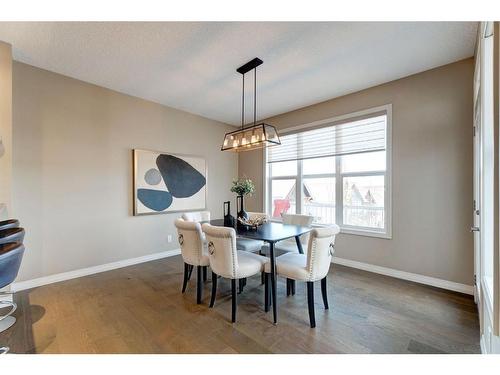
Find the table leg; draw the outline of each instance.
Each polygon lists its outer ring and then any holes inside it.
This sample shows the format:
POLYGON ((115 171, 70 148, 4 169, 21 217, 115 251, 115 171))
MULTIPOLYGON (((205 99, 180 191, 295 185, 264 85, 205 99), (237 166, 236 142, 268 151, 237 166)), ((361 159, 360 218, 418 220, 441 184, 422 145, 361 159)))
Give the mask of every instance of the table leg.
POLYGON ((270 251, 271 273, 271 288, 272 300, 273 314, 273 318, 274 324, 277 324, 277 280, 275 260, 274 246, 274 242, 270 242, 269 245, 270 251))
POLYGON ((301 254, 305 253, 303 251, 303 249, 299 236, 295 236, 295 238, 298 250, 299 253, 301 254))

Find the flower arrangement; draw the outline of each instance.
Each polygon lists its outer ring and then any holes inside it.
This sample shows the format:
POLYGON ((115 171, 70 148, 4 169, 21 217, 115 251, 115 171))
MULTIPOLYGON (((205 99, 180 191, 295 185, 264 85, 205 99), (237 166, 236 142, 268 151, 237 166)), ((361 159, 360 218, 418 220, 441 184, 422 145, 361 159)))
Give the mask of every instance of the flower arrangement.
POLYGON ((253 194, 255 190, 255 186, 251 179, 249 179, 245 177, 242 178, 234 179, 230 191, 237 194, 238 196, 242 196, 251 195, 253 194))

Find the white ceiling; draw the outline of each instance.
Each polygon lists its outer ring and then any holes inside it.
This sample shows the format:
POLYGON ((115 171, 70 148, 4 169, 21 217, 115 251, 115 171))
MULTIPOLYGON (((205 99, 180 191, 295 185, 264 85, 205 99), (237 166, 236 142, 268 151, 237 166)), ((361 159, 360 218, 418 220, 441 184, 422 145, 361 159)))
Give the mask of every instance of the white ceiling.
MULTIPOLYGON (((264 118, 343 95, 472 56, 474 48, 477 24, 473 22, 380 22, 376 23, 360 22, 258 22, 254 23, 234 22, 163 22, 159 23, 105 22, 98 23, 78 22, 0 22, 0 40, 12 43, 15 60, 179 109, 231 124, 239 124, 241 120, 241 76, 234 69, 257 56, 265 61, 258 69, 258 118, 264 118)), ((248 114, 247 121, 251 121, 252 95, 248 89, 248 114)), ((253 78, 247 80, 247 89, 252 87, 253 78)))

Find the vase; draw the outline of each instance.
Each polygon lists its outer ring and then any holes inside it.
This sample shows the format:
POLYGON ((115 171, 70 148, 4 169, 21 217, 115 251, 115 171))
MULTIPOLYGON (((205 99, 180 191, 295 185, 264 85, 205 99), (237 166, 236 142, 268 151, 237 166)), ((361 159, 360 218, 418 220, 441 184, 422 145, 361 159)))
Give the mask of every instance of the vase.
POLYGON ((237 195, 237 215, 238 219, 247 220, 248 220, 249 216, 247 212, 245 211, 244 206, 244 199, 243 195, 239 195, 238 197, 237 195))
POLYGON ((225 203, 224 201, 224 216, 223 214, 224 220, 224 226, 227 227, 234 227, 235 219, 231 214, 230 209, 230 201, 226 201, 225 203))

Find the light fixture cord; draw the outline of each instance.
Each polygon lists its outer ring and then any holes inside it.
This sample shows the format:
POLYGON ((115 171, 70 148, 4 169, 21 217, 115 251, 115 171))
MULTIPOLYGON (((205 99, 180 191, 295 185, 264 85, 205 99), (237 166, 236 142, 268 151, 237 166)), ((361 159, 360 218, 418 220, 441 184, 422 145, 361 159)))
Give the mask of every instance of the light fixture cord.
POLYGON ((256 124, 256 73, 257 67, 255 67, 254 70, 254 127, 256 124))
POLYGON ((245 74, 243 74, 242 77, 243 82, 242 87, 243 87, 242 94, 242 112, 241 129, 245 128, 244 127, 244 116, 245 106, 244 102, 245 92, 245 74))

